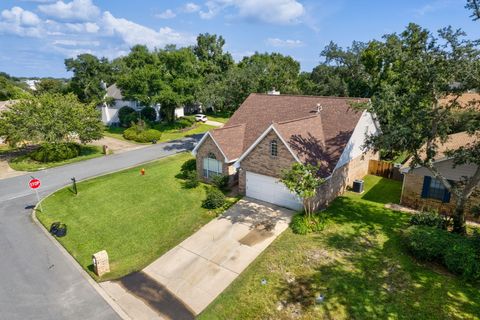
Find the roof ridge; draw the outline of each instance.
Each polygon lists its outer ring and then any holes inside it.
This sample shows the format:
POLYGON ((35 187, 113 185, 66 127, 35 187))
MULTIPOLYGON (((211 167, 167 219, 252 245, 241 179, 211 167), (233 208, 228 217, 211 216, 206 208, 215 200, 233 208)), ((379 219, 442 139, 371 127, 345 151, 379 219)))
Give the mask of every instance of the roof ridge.
POLYGON ((290 94, 278 94, 258 93, 251 93, 251 95, 258 95, 274 97, 286 97, 284 96, 299 97, 318 98, 323 98, 334 99, 345 100, 349 99, 356 100, 354 99, 370 100, 370 98, 362 97, 350 97, 330 96, 320 96, 310 95, 290 94))
POLYGON ((288 120, 277 122, 272 121, 272 123, 281 124, 285 124, 287 123, 299 121, 307 119, 316 117, 320 117, 320 114, 317 113, 309 116, 308 116, 297 118, 289 120, 288 120))

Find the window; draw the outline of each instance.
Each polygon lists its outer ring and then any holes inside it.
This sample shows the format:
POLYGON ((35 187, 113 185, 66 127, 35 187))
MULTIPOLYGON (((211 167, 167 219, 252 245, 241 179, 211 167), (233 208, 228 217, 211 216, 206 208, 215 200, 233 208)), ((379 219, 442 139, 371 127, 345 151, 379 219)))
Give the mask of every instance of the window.
POLYGON ((444 186, 440 180, 429 176, 425 176, 423 185, 422 194, 422 198, 436 199, 446 203, 450 202, 450 193, 444 186))
POLYGON ((276 157, 278 154, 278 147, 277 142, 276 140, 272 140, 270 143, 270 155, 276 157))
POLYGON ((203 176, 207 178, 210 178, 216 175, 218 175, 222 174, 222 164, 220 161, 216 160, 216 156, 212 153, 209 153, 206 158, 203 159, 203 176))

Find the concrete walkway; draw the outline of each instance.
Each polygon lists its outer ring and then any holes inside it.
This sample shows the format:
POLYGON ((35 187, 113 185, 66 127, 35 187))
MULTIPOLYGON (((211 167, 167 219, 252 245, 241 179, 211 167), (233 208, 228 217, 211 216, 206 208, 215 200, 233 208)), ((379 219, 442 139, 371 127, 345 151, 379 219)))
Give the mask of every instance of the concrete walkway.
POLYGON ((142 280, 135 286, 130 279, 127 286, 124 280, 101 283, 102 286, 127 314, 136 319, 191 319, 203 310, 264 250, 287 228, 292 216, 293 211, 255 200, 246 198, 241 200, 221 216, 213 220, 187 239, 145 268, 140 275, 134 275, 142 280), (150 292, 157 292, 157 300, 151 301, 145 293, 150 292), (159 301, 163 299, 170 301, 172 296, 178 298, 179 302, 175 304, 159 301))

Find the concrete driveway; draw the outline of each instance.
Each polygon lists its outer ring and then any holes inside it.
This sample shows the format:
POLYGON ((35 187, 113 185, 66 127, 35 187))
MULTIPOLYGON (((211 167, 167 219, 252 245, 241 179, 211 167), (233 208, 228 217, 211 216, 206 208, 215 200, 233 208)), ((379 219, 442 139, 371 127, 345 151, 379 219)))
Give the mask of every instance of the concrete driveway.
MULTIPOLYGON (((127 286, 121 281, 114 283, 103 283, 102 287, 117 301, 127 314, 141 314, 137 308, 142 308, 142 303, 135 303, 133 297, 126 296, 127 291, 144 302, 143 307, 148 306, 151 310, 146 310, 143 314, 152 316, 151 309, 161 318, 180 319, 190 318, 186 315, 190 310, 192 318, 203 310, 266 248, 287 228, 292 217, 293 211, 255 200, 246 197, 233 206, 223 215, 213 220, 187 239, 148 266, 136 277, 149 278, 150 282, 157 282, 146 286, 154 289, 162 288, 162 296, 171 299, 171 295, 179 299, 186 310, 182 310, 182 316, 176 316, 175 310, 171 310, 170 303, 160 303, 146 300, 144 295, 139 295, 134 285, 127 286), (131 302, 122 305, 121 300, 131 302)), ((138 286, 145 286, 144 280, 138 286)))

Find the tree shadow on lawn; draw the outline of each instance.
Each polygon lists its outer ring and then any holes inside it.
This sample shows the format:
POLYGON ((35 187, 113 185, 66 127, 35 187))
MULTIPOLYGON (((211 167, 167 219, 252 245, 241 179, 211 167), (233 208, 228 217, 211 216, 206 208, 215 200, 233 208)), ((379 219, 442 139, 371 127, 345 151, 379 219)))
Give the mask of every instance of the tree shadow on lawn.
POLYGON ((400 240, 400 229, 406 226, 407 219, 400 214, 385 210, 379 206, 345 198, 338 198, 327 211, 336 224, 327 225, 324 231, 315 237, 324 256, 312 264, 313 273, 296 277, 294 281, 285 282, 279 290, 279 296, 283 297, 288 303, 300 305, 303 311, 310 310, 315 304, 315 297, 319 294, 325 295, 325 301, 318 306, 324 318, 336 318, 339 306, 344 306, 347 318, 356 319, 390 318, 401 319, 427 319, 476 318, 480 313, 479 284, 465 282, 452 275, 443 275, 419 265, 403 251, 400 240))

